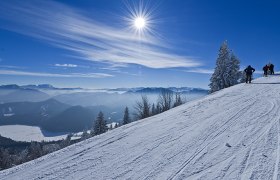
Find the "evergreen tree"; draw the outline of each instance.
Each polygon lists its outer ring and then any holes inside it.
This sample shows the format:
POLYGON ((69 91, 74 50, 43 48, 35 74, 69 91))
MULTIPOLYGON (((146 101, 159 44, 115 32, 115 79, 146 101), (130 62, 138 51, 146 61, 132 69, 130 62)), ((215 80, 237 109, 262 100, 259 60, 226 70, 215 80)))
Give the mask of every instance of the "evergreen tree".
POLYGON ((97 135, 104 133, 107 131, 106 120, 105 121, 104 116, 102 112, 100 111, 95 122, 94 127, 94 134, 97 135))
POLYGON ((239 81, 241 77, 240 68, 240 62, 238 58, 233 54, 235 53, 231 53, 230 63, 229 70, 229 77, 227 79, 227 85, 228 87, 238 84, 238 80, 239 81))
POLYGON ((41 146, 40 143, 35 142, 31 142, 31 144, 28 150, 28 156, 29 160, 32 160, 42 156, 43 155, 43 151, 41 146))
MULTIPOLYGON (((21 164, 27 161, 28 159, 28 148, 26 148, 19 153, 18 162, 17 164, 21 164)), ((59 147, 55 150, 57 150, 61 147, 57 146, 59 147)))
POLYGON ((92 135, 93 131, 90 131, 90 133, 87 132, 87 129, 84 129, 81 136, 81 140, 84 140, 89 138, 93 136, 95 135, 93 133, 92 135))
POLYGON ((224 88, 226 87, 226 83, 225 78, 227 75, 227 65, 230 60, 230 53, 228 47, 227 42, 225 41, 220 48, 218 57, 216 61, 216 66, 214 72, 211 77, 209 87, 210 85, 210 92, 214 92, 224 88))
POLYGON ((240 71, 241 76, 240 83, 245 83, 246 81, 246 73, 244 71, 240 71))
POLYGON ((211 93, 234 85, 238 83, 238 79, 240 79, 240 71, 239 73, 240 66, 240 62, 236 56, 232 53, 230 51, 227 44, 227 41, 225 41, 220 48, 217 60, 215 69, 210 80, 210 85, 209 83, 211 93))
POLYGON ((72 134, 68 134, 66 138, 65 139, 61 141, 60 147, 63 148, 69 146, 71 143, 71 139, 73 135, 72 134))
POLYGON ((0 170, 4 169, 9 168, 12 166, 11 157, 11 156, 8 151, 7 149, 0 148, 0 170))
POLYGON ((126 107, 124 113, 123 121, 123 125, 130 123, 131 121, 129 114, 129 110, 128 107, 126 107))
POLYGON ((89 136, 91 137, 95 136, 94 129, 94 124, 90 131, 89 136))
MULTIPOLYGON (((60 149, 61 149, 61 145, 56 143, 52 144, 46 144, 42 146, 43 154, 43 155, 51 153, 60 149)), ((20 155, 21 156, 22 156, 24 157, 21 157, 21 159, 25 157, 24 156, 26 156, 26 152, 24 151, 22 151, 20 155)), ((70 145, 69 143, 68 145, 70 145)))

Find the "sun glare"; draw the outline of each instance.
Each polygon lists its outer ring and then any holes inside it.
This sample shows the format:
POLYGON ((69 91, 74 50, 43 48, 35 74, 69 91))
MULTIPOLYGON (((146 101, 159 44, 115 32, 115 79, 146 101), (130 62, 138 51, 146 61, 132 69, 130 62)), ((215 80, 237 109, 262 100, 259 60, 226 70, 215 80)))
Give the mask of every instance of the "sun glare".
POLYGON ((133 32, 139 37, 143 38, 147 37, 151 34, 156 34, 154 30, 153 30, 155 22, 155 17, 154 19, 153 15, 156 9, 156 5, 155 7, 149 0, 144 2, 144 0, 139 0, 138 3, 134 3, 131 1, 126 0, 128 1, 124 1, 124 3, 126 7, 125 11, 126 11, 124 16, 123 17, 128 24, 128 29, 132 32, 133 32))
POLYGON ((134 24, 137 29, 141 29, 145 28, 146 23, 144 18, 140 17, 137 17, 134 22, 134 24))

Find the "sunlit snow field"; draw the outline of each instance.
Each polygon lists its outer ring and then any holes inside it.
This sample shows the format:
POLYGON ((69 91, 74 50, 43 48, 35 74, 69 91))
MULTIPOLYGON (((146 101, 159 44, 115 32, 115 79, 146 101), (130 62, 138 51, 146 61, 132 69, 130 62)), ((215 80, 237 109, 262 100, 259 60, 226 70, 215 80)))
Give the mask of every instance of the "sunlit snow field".
POLYGON ((44 131, 42 132, 40 128, 35 126, 15 125, 3 125, 5 126, 0 126, 0 135, 4 137, 7 137, 16 141, 25 141, 29 142, 34 141, 51 141, 64 139, 67 135, 67 133, 52 133, 44 131))

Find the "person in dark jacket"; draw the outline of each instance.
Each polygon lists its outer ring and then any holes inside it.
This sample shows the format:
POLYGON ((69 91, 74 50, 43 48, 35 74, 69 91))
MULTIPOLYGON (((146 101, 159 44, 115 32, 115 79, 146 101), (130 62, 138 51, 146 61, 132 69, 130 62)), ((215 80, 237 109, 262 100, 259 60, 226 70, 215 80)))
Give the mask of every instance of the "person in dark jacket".
POLYGON ((266 64, 263 68, 265 78, 268 74, 269 66, 267 65, 266 64))
POLYGON ((246 74, 246 82, 247 84, 249 80, 249 83, 251 83, 252 77, 252 75, 255 70, 254 68, 253 68, 249 65, 244 71, 246 74))
POLYGON ((269 68, 271 76, 272 75, 274 75, 274 65, 272 64, 270 64, 269 68))

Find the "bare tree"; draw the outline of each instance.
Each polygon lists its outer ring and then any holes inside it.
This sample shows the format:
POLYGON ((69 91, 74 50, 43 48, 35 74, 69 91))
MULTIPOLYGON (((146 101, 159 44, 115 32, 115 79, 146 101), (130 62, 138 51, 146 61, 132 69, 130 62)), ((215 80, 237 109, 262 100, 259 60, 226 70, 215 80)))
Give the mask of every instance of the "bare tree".
POLYGON ((172 108, 173 96, 173 91, 166 89, 162 89, 161 93, 159 94, 158 101, 160 106, 161 112, 163 112, 168 110, 172 108))
POLYGON ((151 114, 152 116, 157 114, 156 108, 154 103, 153 102, 151 110, 151 114))
POLYGON ((181 93, 180 92, 176 92, 175 94, 175 98, 174 107, 176 107, 182 105, 183 103, 181 96, 181 93))
POLYGON ((150 116, 150 108, 151 106, 148 99, 146 95, 141 95, 141 101, 137 101, 136 104, 135 109, 136 111, 135 114, 137 120, 146 118, 150 116))

